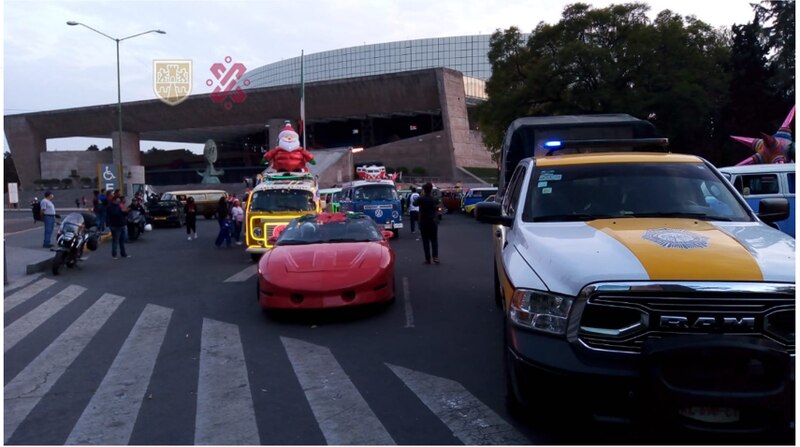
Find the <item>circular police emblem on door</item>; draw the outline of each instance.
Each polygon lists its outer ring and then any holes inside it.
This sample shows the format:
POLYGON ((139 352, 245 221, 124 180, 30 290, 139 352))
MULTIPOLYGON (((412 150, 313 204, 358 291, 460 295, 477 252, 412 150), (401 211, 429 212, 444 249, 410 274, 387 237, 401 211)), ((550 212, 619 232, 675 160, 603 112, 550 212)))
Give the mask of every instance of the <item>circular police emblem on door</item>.
POLYGON ((378 218, 382 217, 383 213, 383 211, 379 209, 376 209, 374 215, 378 218))
POLYGON ((683 249, 704 248, 708 247, 708 237, 702 236, 685 230, 675 229, 663 228, 661 229, 652 229, 646 231, 642 238, 667 248, 679 248, 683 249))

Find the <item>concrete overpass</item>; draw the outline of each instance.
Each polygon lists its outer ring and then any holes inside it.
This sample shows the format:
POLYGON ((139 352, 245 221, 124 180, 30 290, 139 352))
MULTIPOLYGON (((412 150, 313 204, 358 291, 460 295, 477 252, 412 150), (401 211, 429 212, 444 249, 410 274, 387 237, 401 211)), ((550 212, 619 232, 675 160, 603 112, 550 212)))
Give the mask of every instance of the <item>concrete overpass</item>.
MULTIPOLYGON (((411 114, 441 114, 443 130, 427 138, 416 138, 383 145, 362 156, 371 160, 402 161, 416 160, 429 168, 430 176, 455 177, 459 166, 494 166, 477 133, 469 129, 463 74, 449 69, 437 68, 415 71, 311 83, 305 86, 307 124, 350 119, 368 119, 375 117, 407 116, 411 114)), ((285 119, 296 121, 299 117, 299 85, 244 90, 248 98, 228 109, 212 101, 209 94, 192 95, 177 106, 170 106, 157 99, 122 103, 122 129, 123 160, 126 167, 141 164, 140 140, 202 143, 211 138, 219 143, 233 141, 244 136, 266 131, 265 125, 269 124, 269 141, 274 143, 285 119)), ((117 163, 117 104, 103 105, 5 116, 4 130, 22 185, 29 188, 41 174, 40 154, 46 151, 46 140, 51 138, 78 137, 112 138, 114 146, 114 163, 117 163)))

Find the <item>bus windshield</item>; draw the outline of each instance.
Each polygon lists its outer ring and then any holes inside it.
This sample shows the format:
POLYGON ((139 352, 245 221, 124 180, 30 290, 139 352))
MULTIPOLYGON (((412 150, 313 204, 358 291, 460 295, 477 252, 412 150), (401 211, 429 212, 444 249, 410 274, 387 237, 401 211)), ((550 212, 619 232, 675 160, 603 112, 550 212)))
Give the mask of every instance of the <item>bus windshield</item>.
POLYGON ((358 201, 385 201, 398 200, 397 192, 394 186, 387 184, 379 184, 377 185, 364 185, 355 188, 353 194, 353 200, 358 201))
POLYGON ((251 201, 249 211, 260 212, 308 211, 314 211, 316 208, 312 192, 303 190, 277 189, 275 190, 267 190, 254 192, 251 201))

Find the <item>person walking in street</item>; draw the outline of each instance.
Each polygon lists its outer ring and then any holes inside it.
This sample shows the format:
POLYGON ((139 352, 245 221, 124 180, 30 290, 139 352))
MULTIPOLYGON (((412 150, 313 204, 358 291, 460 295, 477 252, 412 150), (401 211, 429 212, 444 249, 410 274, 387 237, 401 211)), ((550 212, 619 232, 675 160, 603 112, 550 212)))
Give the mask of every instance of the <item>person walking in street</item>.
POLYGON ((244 219, 244 212, 240 205, 240 201, 236 198, 233 202, 233 206, 231 209, 231 217, 233 224, 233 237, 236 242, 236 245, 242 245, 241 236, 241 232, 243 227, 244 219))
POLYGON ((426 264, 430 264, 432 259, 433 263, 439 264, 438 251, 438 231, 437 208, 437 202, 432 193, 433 185, 429 182, 422 186, 424 195, 420 197, 418 201, 420 222, 419 223, 420 231, 423 245, 426 264))
POLYGON ((33 219, 34 223, 41 220, 41 206, 39 202, 38 197, 34 197, 34 198, 31 203, 32 215, 33 213, 33 219))
POLYGON ((186 211, 186 240, 190 241, 193 239, 197 239, 197 206, 194 202, 194 197, 190 196, 186 200, 186 204, 183 209, 186 211))
POLYGON ((408 206, 409 214, 411 235, 415 233, 415 228, 416 224, 419 220, 419 216, 420 210, 418 201, 419 201, 420 196, 415 186, 411 186, 411 193, 408 199, 408 206))
POLYGON ((96 196, 93 200, 93 210, 97 219, 98 230, 101 234, 106 232, 107 220, 106 210, 108 205, 108 196, 104 192, 96 191, 95 190, 96 196))
POLYGON ((54 197, 53 193, 47 190, 40 204, 41 212, 41 217, 44 223, 44 235, 43 248, 49 248, 53 246, 51 241, 57 215, 55 207, 52 201, 54 197))
POLYGON ((224 240, 228 248, 231 246, 231 231, 232 225, 230 219, 230 213, 227 202, 226 197, 221 197, 218 202, 217 211, 217 215, 219 226, 219 232, 215 242, 215 245, 219 248, 224 240))
POLYGON ((126 215, 120 205, 120 197, 113 195, 111 201, 107 209, 107 214, 108 224, 111 230, 112 236, 112 259, 119 259, 117 255, 118 251, 122 258, 129 258, 130 256, 126 253, 125 244, 125 231, 127 224, 126 215))

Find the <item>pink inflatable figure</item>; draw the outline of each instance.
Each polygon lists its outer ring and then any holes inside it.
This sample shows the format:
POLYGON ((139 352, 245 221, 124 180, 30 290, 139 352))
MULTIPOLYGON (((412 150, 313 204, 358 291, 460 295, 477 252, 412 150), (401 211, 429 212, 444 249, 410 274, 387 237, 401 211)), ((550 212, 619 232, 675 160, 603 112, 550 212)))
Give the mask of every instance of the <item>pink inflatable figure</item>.
POLYGON ((792 140, 792 133, 789 126, 794 117, 795 111, 794 105, 778 131, 772 135, 761 133, 762 138, 755 138, 735 136, 730 137, 736 141, 746 145, 755 151, 753 155, 740 162, 736 166, 752 164, 787 163, 794 163, 794 144, 792 140))

